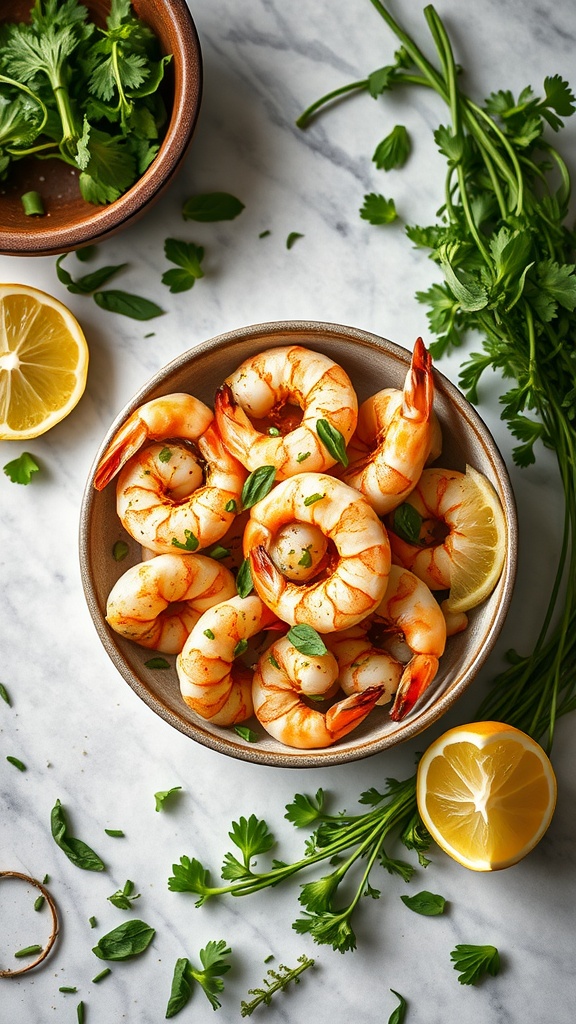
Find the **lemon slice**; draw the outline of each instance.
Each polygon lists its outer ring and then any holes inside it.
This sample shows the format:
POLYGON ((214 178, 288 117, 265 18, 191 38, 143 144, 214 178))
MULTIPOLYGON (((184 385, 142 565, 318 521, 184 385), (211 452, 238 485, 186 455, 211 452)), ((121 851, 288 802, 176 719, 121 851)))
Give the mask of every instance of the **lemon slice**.
POLYGON ((451 729, 432 743, 420 760, 417 776, 417 803, 422 820, 433 838, 446 853, 467 868, 478 871, 501 869, 516 863, 535 847, 550 824, 556 803, 556 779, 549 759, 539 744, 526 734, 512 727, 496 722, 480 722, 451 729))
POLYGON ((463 499, 458 512, 458 527, 452 536, 453 544, 451 554, 452 563, 450 592, 445 604, 446 610, 451 613, 467 612, 485 600, 496 586, 504 565, 507 545, 507 533, 504 513, 495 489, 486 477, 468 465, 463 482, 463 499))
POLYGON ((20 440, 39 436, 64 418, 77 404, 85 389, 88 364, 88 348, 82 329, 68 309, 52 296, 26 285, 0 284, 0 440, 20 440))

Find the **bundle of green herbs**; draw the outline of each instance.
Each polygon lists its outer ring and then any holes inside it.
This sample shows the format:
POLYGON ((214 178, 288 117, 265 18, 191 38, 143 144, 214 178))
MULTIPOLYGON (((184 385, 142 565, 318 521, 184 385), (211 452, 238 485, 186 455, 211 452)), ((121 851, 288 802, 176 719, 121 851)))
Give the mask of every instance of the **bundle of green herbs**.
POLYGON ((17 161, 30 155, 42 160, 57 158, 78 170, 81 195, 89 202, 100 205, 112 202, 129 189, 153 161, 159 149, 167 112, 159 90, 170 56, 162 56, 154 32, 133 14, 130 0, 113 0, 103 29, 90 20, 89 10, 78 0, 34 0, 28 23, 3 22, 0 26, 0 180, 8 177, 17 161))
MULTIPOLYGON (((361 90, 375 98, 392 89, 416 86, 434 90, 449 108, 450 125, 438 127, 434 139, 448 163, 444 201, 437 224, 406 229, 412 243, 426 249, 443 274, 443 280, 416 297, 427 305, 430 329, 438 338, 431 347, 435 358, 461 343, 467 331, 480 332, 483 348, 463 362, 460 381, 470 400, 476 402, 479 379, 489 369, 512 382, 502 400, 502 416, 518 443, 512 454, 517 465, 527 467, 535 460, 538 443, 555 450, 565 499, 565 521, 556 577, 541 631, 530 655, 509 654, 510 666, 496 678, 476 717, 499 720, 524 730, 551 749, 557 718, 576 708, 576 346, 575 234, 566 226, 571 178, 561 155, 546 137, 550 128, 558 134, 575 107, 570 86, 557 75, 546 78, 541 99, 527 86, 516 99, 506 90, 495 91, 482 106, 461 91, 458 70, 445 27, 432 5, 424 11, 436 52, 436 64, 427 57, 379 0, 369 0, 402 45, 393 63, 328 94, 303 112, 297 123, 303 129, 324 105, 361 90)), ((299 794, 287 808, 286 818, 298 827, 314 827, 301 859, 289 864, 275 859, 268 870, 257 871, 254 858, 271 850, 275 840, 266 823, 254 816, 234 822, 229 836, 243 855, 226 854, 221 874, 224 885, 212 885, 209 871, 197 860, 184 857, 174 867, 168 888, 198 894, 198 905, 223 894, 246 895, 281 882, 322 862, 331 865, 327 874, 302 885, 299 899, 304 911, 293 927, 342 952, 355 948, 356 940, 351 921, 362 896, 378 897, 381 893, 369 882, 375 865, 409 879, 415 868, 388 855, 385 844, 398 840, 425 865, 430 839, 418 815, 414 776, 401 782, 389 778, 384 794, 370 788, 359 800, 370 808, 361 814, 328 813, 321 789, 314 797, 299 794), (338 905, 339 886, 346 880, 347 899, 338 905)), ((411 141, 401 124, 378 147, 373 159, 383 170, 404 165, 411 141)), ((396 217, 394 201, 373 193, 365 198, 361 217, 382 225, 396 217)))

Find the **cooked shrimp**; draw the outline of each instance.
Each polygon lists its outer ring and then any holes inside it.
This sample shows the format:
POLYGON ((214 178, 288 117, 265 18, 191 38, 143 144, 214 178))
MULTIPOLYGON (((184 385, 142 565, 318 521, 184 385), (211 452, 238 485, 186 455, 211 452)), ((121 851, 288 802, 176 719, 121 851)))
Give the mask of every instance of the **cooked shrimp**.
POLYGON ((283 481, 253 507, 244 535, 244 554, 250 561, 254 587, 264 602, 285 622, 290 624, 305 623, 322 633, 344 629, 358 622, 375 609, 385 594, 390 566, 390 552, 386 531, 365 497, 339 480, 326 474, 303 473, 283 481), (271 557, 275 538, 281 529, 291 523, 311 524, 319 529, 331 547, 318 567, 319 575, 302 584, 286 579, 271 557))
POLYGON ((117 482, 117 512, 126 531, 144 546, 158 553, 173 552, 174 546, 188 550, 204 549, 220 540, 229 528, 240 506, 241 491, 247 472, 224 446, 215 425, 211 424, 195 445, 199 454, 180 444, 154 444, 138 451, 123 468, 117 482))
POLYGON ((98 465, 95 475, 95 488, 101 491, 134 454, 141 449, 145 442, 172 439, 197 440, 205 431, 213 419, 213 412, 200 400, 186 393, 174 393, 148 402, 136 409, 121 426, 113 438, 98 465))
POLYGON ((276 479, 281 480, 303 471, 322 472, 335 465, 337 459, 331 455, 318 436, 317 423, 322 418, 343 435, 345 445, 350 439, 356 426, 358 405, 356 393, 346 372, 328 356, 295 345, 269 349, 243 362, 218 390, 215 401, 215 415, 221 433, 231 452, 251 471, 263 465, 274 465, 277 471, 276 479))
POLYGON ((180 652, 192 628, 205 610, 233 596, 236 592, 235 579, 232 573, 217 561, 202 555, 170 553, 158 555, 131 567, 117 580, 108 598, 105 619, 115 631, 145 647, 172 654, 180 652))
POLYGON ((438 448, 438 424, 433 412, 433 398, 434 390, 431 359, 422 339, 418 338, 415 344, 411 364, 402 390, 387 388, 374 395, 362 404, 359 411, 357 428, 348 453, 350 460, 348 467, 337 474, 347 483, 364 493, 375 510, 382 515, 399 505, 414 487, 434 445, 435 454, 438 448))
POLYGON ((374 620, 374 616, 368 616, 365 620, 346 630, 325 637, 327 648, 335 655, 338 665, 338 679, 340 687, 348 696, 376 686, 382 687, 382 693, 377 702, 380 706, 389 702, 398 689, 404 668, 403 664, 389 652, 373 644, 368 634, 374 620))
POLYGON ((465 541, 460 526, 460 514, 464 499, 465 473, 439 468, 426 468, 422 473, 416 486, 406 500, 416 511, 422 519, 418 540, 415 544, 405 540, 394 531, 393 520, 389 524, 391 546, 395 561, 408 568, 427 584, 432 591, 450 589, 453 562, 460 544, 465 541))
POLYGON ((323 712, 306 704, 303 697, 310 694, 313 698, 331 694, 338 672, 337 662, 331 653, 316 657, 303 655, 284 637, 275 642, 259 659, 254 675, 253 692, 254 713, 264 729, 279 741, 291 747, 310 749, 330 746, 358 726, 370 713, 382 692, 382 687, 378 686, 339 701, 323 712))
POLYGON ((204 613, 193 627, 176 662, 182 696, 186 704, 201 717, 218 725, 229 725, 248 719, 253 713, 251 690, 252 672, 247 672, 245 664, 236 660, 247 650, 249 640, 272 623, 276 617, 255 594, 242 599, 237 595, 214 606, 204 613))

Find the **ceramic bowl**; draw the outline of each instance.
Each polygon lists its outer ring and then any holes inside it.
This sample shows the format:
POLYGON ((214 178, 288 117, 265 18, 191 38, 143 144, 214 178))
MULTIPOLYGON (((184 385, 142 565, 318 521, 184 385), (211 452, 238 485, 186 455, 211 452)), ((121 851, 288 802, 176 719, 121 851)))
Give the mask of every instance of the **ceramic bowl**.
MULTIPOLYGON (((200 109, 202 89, 202 62, 199 40, 186 0, 132 0, 133 11, 152 29, 159 40, 162 54, 173 54, 162 85, 163 97, 168 114, 164 138, 157 156, 139 180, 117 200, 109 205, 99 206, 86 202, 80 194, 76 170, 59 160, 39 160, 31 156, 18 161, 10 170, 6 181, 0 183, 0 254, 27 256, 59 254, 99 242, 141 216, 159 197, 170 183, 190 144, 200 109), (28 191, 40 192, 46 212, 44 216, 26 216, 20 197, 28 191)), ((33 0, 4 0, 0 6, 0 22, 19 22, 27 20, 33 0)), ((109 9, 108 0, 83 0, 96 23, 102 24, 109 9)))
POLYGON ((517 525, 514 499, 507 471, 489 430, 464 397, 439 371, 435 370, 435 407, 443 429, 442 466, 463 470, 468 463, 487 476, 496 489, 506 514, 508 543, 505 566, 498 585, 487 601, 470 613, 468 630, 449 639, 430 692, 401 723, 392 722, 385 707, 375 709, 360 727, 329 748, 309 751, 285 747, 264 732, 256 721, 248 723, 260 736, 259 742, 246 742, 232 729, 210 725, 190 711, 181 698, 173 657, 166 656, 172 668, 158 671, 145 666, 152 652, 112 632, 105 620, 106 601, 114 582, 132 564, 141 560, 140 546, 125 534, 116 514, 114 482, 101 492, 94 489, 94 471, 99 460, 122 421, 142 403, 170 392, 188 391, 211 406, 217 387, 246 357, 270 347, 297 343, 329 355, 349 372, 360 401, 384 387, 402 387, 412 353, 387 340, 353 328, 326 323, 290 321, 250 326, 214 338, 181 355, 158 372, 134 397, 111 426, 98 451, 86 485, 81 512, 80 543, 81 570, 87 602, 100 639, 121 676, 156 714, 195 741, 227 755, 257 763, 285 767, 312 767, 333 765, 366 757, 413 737, 436 721, 471 684, 491 650, 503 624, 512 594, 517 555, 517 525), (111 549, 118 539, 128 542, 129 556, 119 563, 114 560, 111 549))

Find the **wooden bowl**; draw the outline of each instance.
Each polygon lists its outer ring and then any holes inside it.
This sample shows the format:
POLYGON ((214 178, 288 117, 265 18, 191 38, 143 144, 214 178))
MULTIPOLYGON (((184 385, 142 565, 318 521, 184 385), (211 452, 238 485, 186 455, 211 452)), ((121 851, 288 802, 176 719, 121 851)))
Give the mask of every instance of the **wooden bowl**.
MULTIPOLYGON (((33 157, 23 158, 10 167, 7 180, 0 183, 0 254, 32 256, 63 253, 99 242, 144 214, 166 189, 181 163, 191 141, 200 109, 202 89, 202 62, 200 46, 194 23, 185 0, 132 0, 133 11, 155 32, 163 54, 173 54, 162 87, 168 115, 165 134, 157 156, 138 181, 114 203, 99 206, 86 202, 79 192, 77 171, 59 159, 39 160, 33 157), (26 216, 20 197, 29 190, 41 193, 46 212, 44 216, 26 216)), ((34 0, 2 0, 0 22, 26 22, 34 0)), ((106 0, 83 0, 97 24, 102 24, 110 5, 106 0)))
POLYGON ((249 326, 214 338, 179 356, 156 374, 134 397, 110 428, 97 453, 83 495, 80 529, 80 562, 86 599, 100 639, 120 674, 152 710, 178 730, 202 744, 230 756, 257 763, 283 767, 313 767, 334 765, 366 757, 415 736, 442 716, 473 681, 492 648, 504 622, 512 593, 517 561, 517 525, 515 503, 507 470, 489 430, 465 398, 442 374, 435 370, 435 406, 444 432, 441 465, 463 471, 468 463, 486 476, 495 487, 506 515, 508 538, 506 561, 500 581, 489 599, 470 613, 468 630, 449 639, 438 673, 428 694, 400 724, 391 721, 386 707, 376 707, 362 725, 331 747, 321 750, 299 750, 284 746, 265 733, 256 721, 247 724, 262 737, 255 743, 246 742, 231 729, 214 726, 193 714, 182 701, 175 669, 155 670, 145 666, 152 653, 111 631, 105 620, 106 601, 114 582, 131 564, 141 561, 140 546, 125 533, 116 515, 114 482, 101 492, 94 489, 94 474, 97 463, 121 423, 143 402, 172 392, 188 391, 211 406, 217 387, 247 356, 270 347, 297 343, 329 355, 349 373, 361 401, 385 386, 402 387, 412 354, 389 341, 357 329, 326 323, 290 321, 249 326), (115 562, 111 550, 118 539, 128 542, 129 556, 120 563, 115 562))

